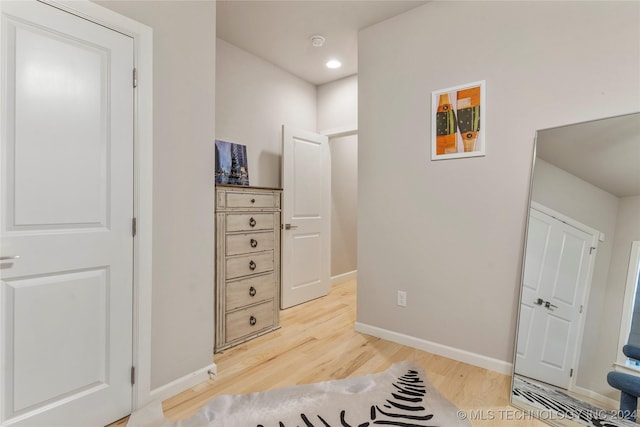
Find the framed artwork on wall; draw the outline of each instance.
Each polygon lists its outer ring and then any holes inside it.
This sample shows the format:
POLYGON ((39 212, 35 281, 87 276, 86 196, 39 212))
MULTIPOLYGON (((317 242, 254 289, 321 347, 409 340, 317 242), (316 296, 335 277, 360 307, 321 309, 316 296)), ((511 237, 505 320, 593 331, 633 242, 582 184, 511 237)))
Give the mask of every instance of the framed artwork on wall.
POLYGON ((437 160, 484 156, 486 147, 485 134, 486 113, 485 102, 486 89, 484 80, 448 88, 432 92, 431 127, 431 160, 437 160))
POLYGON ((219 140, 215 140, 215 183, 220 184, 249 186, 248 162, 246 149, 245 145, 219 140))

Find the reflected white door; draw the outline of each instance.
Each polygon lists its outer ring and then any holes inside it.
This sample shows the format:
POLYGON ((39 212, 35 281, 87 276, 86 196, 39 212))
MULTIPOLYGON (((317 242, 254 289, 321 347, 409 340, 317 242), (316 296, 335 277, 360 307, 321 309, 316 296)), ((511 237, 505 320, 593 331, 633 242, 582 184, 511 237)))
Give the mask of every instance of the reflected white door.
POLYGON ((2 42, 2 124, 1 203, 0 292, 1 424, 21 426, 101 426, 130 413, 132 406, 132 297, 133 241, 131 229, 133 210, 133 39, 45 4, 34 1, 1 2, 2 42))
POLYGON ((567 389, 570 385, 575 361, 581 318, 585 313, 583 309, 585 294, 590 282, 597 240, 594 235, 578 229, 555 218, 532 208, 530 213, 525 262, 515 369, 516 373, 567 389))
POLYGON ((282 171, 283 197, 282 278, 281 308, 287 308, 328 294, 330 287, 330 224, 331 170, 329 144, 326 136, 283 126, 283 148, 282 171))

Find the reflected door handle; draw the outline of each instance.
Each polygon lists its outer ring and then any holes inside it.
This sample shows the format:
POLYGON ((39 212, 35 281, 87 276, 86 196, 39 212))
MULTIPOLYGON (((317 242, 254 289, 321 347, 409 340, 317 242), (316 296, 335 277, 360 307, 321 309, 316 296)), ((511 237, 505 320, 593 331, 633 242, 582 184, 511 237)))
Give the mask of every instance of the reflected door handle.
POLYGON ((0 256, 0 261, 11 261, 20 259, 20 256, 18 255, 14 256, 0 256))
POLYGON ((552 304, 548 301, 547 300, 544 304, 545 308, 549 309, 549 310, 553 311, 554 308, 557 308, 557 306, 552 304))
POLYGON ((285 224, 285 230, 297 229, 298 227, 299 226, 294 226, 290 224, 285 224))
POLYGON ((540 298, 536 298, 538 299, 534 301, 533 304, 540 305, 544 304, 546 302, 542 299, 540 298))

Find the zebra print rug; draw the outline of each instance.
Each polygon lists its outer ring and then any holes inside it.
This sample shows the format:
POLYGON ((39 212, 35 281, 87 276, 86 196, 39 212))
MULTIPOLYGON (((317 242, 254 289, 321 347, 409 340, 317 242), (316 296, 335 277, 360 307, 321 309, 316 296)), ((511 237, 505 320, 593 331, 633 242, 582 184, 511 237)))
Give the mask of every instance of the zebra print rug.
POLYGON ((402 362, 393 365, 386 371, 361 377, 295 386, 258 393, 243 395, 224 395, 215 398, 194 416, 186 420, 172 422, 163 418, 161 406, 157 404, 132 414, 127 426, 132 427, 323 427, 363 427, 380 425, 410 427, 441 427, 470 426, 468 421, 459 419, 457 408, 443 397, 427 380, 422 369, 412 362, 402 362))
POLYGON ((570 396, 558 390, 550 388, 536 382, 531 382, 518 376, 514 376, 513 387, 513 399, 519 401, 533 407, 548 411, 550 412, 542 417, 549 416, 549 419, 564 420, 571 420, 583 425, 593 427, 638 427, 638 424, 618 417, 615 411, 607 411, 570 396))

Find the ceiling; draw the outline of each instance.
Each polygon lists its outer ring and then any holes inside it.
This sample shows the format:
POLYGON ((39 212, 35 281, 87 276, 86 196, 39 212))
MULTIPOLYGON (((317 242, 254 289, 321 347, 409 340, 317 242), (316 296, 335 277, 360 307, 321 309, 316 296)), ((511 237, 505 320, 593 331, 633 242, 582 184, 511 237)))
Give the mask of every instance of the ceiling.
POLYGON ((219 38, 274 64, 314 85, 319 85, 358 73, 357 54, 358 31, 423 4, 428 1, 408 0, 344 0, 340 1, 324 0, 255 1, 233 0, 218 0, 216 30, 219 38), (326 40, 323 47, 312 47, 311 40, 312 35, 322 35, 326 40), (343 65, 337 69, 328 69, 324 63, 333 58, 340 60, 343 65))
POLYGON ((618 197, 623 197, 640 195, 640 113, 619 116, 539 131, 537 135, 536 156, 618 197))

